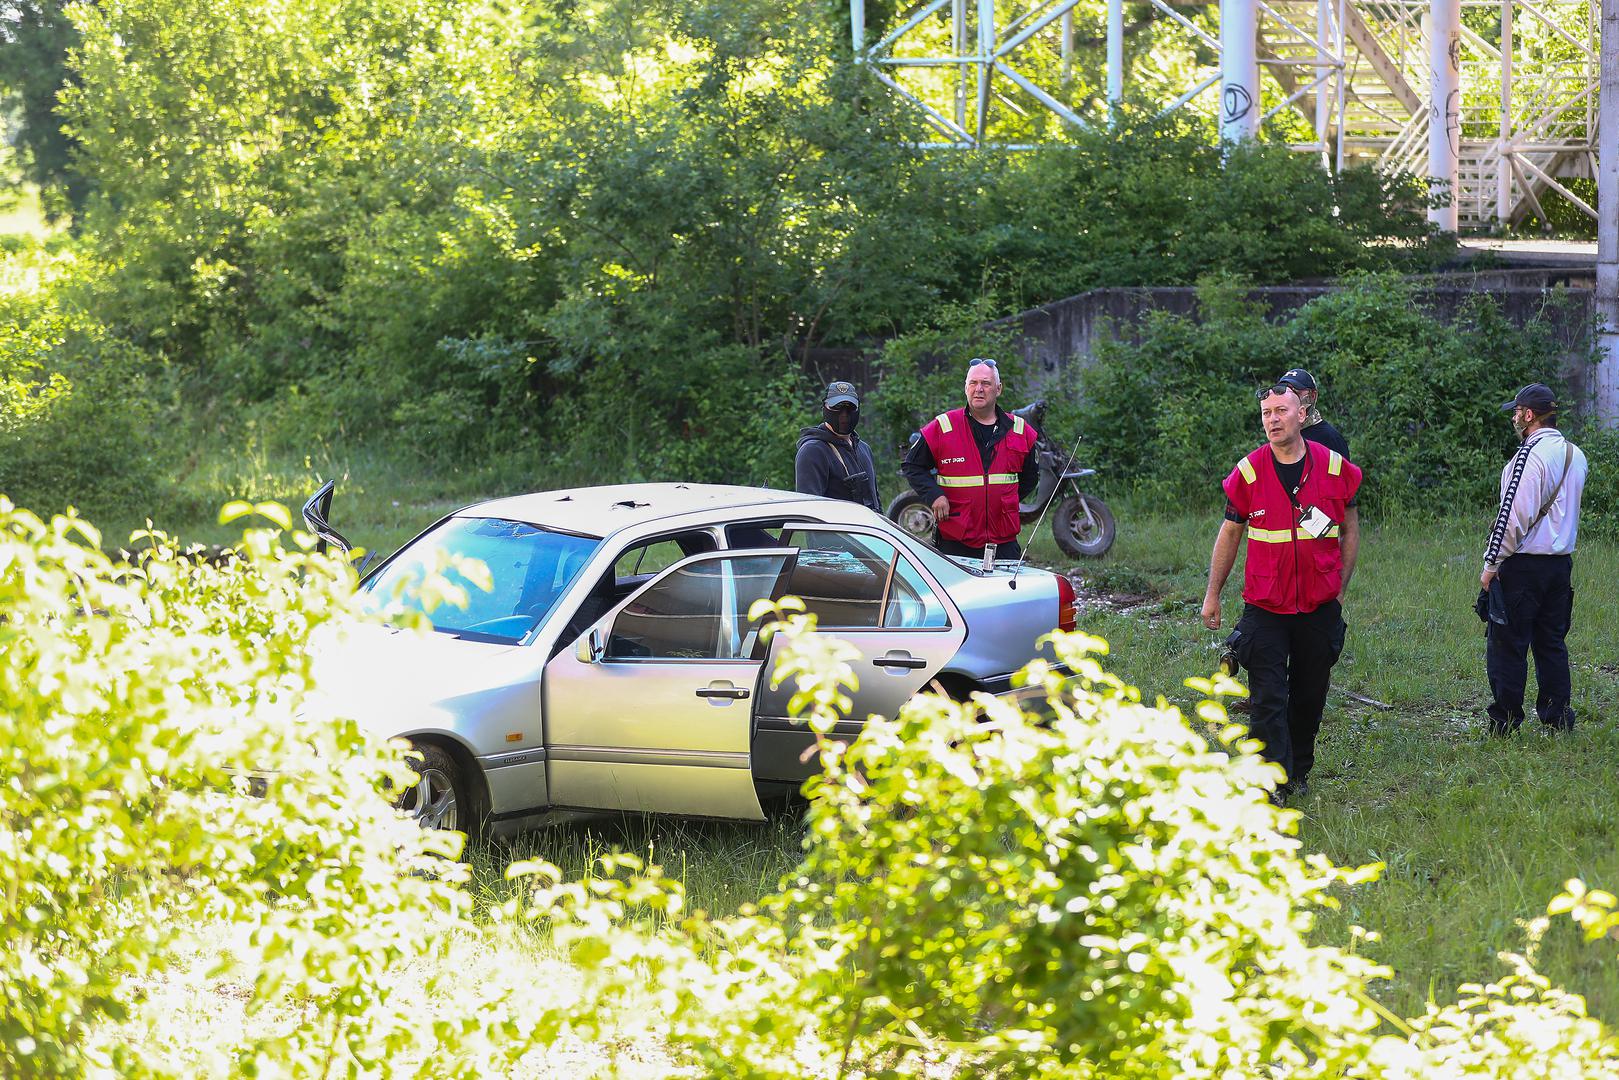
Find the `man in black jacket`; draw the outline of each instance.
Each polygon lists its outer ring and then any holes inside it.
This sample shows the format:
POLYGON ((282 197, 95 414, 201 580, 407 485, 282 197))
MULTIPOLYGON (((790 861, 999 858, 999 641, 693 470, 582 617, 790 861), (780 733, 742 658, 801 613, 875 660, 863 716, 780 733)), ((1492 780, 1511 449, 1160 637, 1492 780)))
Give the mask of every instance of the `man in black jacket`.
POLYGON ((1294 368, 1287 371, 1276 381, 1276 385, 1288 386, 1293 388, 1305 409, 1304 437, 1337 452, 1345 458, 1352 461, 1347 440, 1336 427, 1323 418, 1317 405, 1319 393, 1316 381, 1306 369, 1294 368))
POLYGON ((853 384, 843 381, 834 381, 828 385, 823 398, 823 423, 802 429, 795 458, 795 489, 799 492, 854 502, 880 512, 874 465, 870 449, 856 434, 859 417, 859 401, 853 384))

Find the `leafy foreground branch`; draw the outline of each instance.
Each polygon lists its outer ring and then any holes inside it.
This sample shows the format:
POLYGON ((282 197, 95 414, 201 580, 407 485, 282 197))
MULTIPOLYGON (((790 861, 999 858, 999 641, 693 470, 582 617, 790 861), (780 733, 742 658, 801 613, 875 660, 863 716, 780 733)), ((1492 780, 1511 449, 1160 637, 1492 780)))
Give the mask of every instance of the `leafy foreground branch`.
MULTIPOLYGON (((797 707, 819 735, 824 774, 814 781, 804 861, 776 893, 736 919, 684 912, 680 885, 626 857, 607 859, 603 875, 574 883, 539 861, 508 868, 526 886, 491 920, 475 920, 454 837, 416 830, 392 810, 385 791, 407 779, 404 750, 323 714, 310 682, 309 643, 351 622, 349 569, 309 551, 309 537, 251 528, 238 561, 222 566, 186 556, 158 533, 134 565, 101 555, 94 529, 71 515, 46 523, 0 499, 0 704, 9 720, 0 753, 0 946, 0 1074, 26 1076, 122 1075, 479 1076, 537 1072, 562 1042, 593 1041, 602 1073, 617 1073, 624 1032, 653 1023, 674 1064, 702 1074, 748 1077, 971 1075, 1066 1077, 1251 1077, 1619 1076, 1619 1045, 1577 997, 1551 987, 1519 956, 1498 985, 1464 988, 1461 1003, 1406 1022, 1382 1014, 1367 988, 1388 972, 1348 949, 1308 943, 1314 913, 1377 873, 1300 855, 1293 815, 1266 802, 1271 769, 1239 744, 1219 702, 1236 684, 1195 680, 1209 736, 1161 699, 1151 707, 1098 664, 1106 643, 1082 634, 1056 636, 1056 651, 1080 676, 1067 686, 1037 663, 1027 677, 1047 692, 1050 717, 1038 721, 1002 699, 963 705, 925 697, 847 746, 827 737, 852 682, 846 647, 790 606, 775 613, 791 644, 778 677, 794 682, 797 707), (175 1046, 142 996, 177 965, 191 926, 220 926, 229 946, 210 977, 242 984, 253 1023, 246 1032, 175 1046), (541 924, 572 967, 563 993, 532 979, 474 977, 452 961, 469 940, 491 952, 521 923, 541 924), (273 776, 263 798, 247 798, 248 774, 273 776)), ((1598 936, 1614 929, 1612 896, 1575 883, 1553 904, 1598 936)), ((286 528, 280 507, 257 508, 286 528)))

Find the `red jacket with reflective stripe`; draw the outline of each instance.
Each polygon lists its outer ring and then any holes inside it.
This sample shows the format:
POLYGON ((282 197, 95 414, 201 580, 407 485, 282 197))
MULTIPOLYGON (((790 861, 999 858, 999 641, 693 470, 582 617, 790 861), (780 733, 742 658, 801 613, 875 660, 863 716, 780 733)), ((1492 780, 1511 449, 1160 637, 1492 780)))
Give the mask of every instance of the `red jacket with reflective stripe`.
POLYGON ((1342 584, 1342 562, 1338 530, 1362 480, 1361 468, 1319 443, 1306 441, 1308 460, 1298 494, 1300 512, 1318 506, 1334 524, 1321 538, 1311 538, 1297 528, 1298 513, 1277 474, 1271 446, 1263 445, 1242 459, 1223 482, 1224 493, 1235 510, 1246 517, 1247 546, 1243 600, 1277 614, 1307 613, 1338 597, 1342 584))
POLYGON ((1011 416, 1012 427, 995 446, 989 469, 985 468, 964 407, 939 415, 921 429, 938 469, 938 481, 949 502, 950 515, 938 524, 939 535, 974 548, 990 543, 1003 544, 1017 538, 1021 527, 1018 491, 1019 474, 1039 435, 1032 425, 1019 416, 1011 416))

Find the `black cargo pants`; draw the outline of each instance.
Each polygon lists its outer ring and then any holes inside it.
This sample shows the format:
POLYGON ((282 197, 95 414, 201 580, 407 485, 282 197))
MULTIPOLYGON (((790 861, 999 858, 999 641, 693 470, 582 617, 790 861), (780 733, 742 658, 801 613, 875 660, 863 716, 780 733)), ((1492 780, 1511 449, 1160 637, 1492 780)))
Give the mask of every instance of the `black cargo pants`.
POLYGON ((1560 728, 1572 727, 1570 666, 1565 639, 1570 628, 1573 596, 1571 581, 1572 556, 1513 554, 1501 564, 1498 579, 1503 594, 1506 624, 1487 623, 1486 669, 1493 700, 1488 713, 1492 733, 1507 734, 1523 722, 1528 652, 1533 652, 1538 688, 1535 710, 1540 722, 1560 728))
POLYGON ((1330 681, 1330 671, 1342 652, 1346 630, 1339 601, 1335 599, 1306 614, 1280 615, 1247 603, 1237 627, 1239 635, 1234 647, 1239 661, 1249 674, 1249 734, 1263 743, 1263 757, 1283 767, 1291 784, 1306 779, 1314 764, 1316 743, 1330 681))

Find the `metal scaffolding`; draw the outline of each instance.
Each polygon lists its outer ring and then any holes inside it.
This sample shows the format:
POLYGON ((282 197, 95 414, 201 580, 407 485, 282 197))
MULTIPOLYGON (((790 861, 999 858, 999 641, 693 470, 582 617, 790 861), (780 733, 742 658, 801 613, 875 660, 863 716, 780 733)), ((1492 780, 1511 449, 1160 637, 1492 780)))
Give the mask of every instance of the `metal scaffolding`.
POLYGON ((1167 111, 1188 109, 1215 120, 1224 139, 1267 138, 1319 156, 1325 168, 1361 162, 1428 177, 1452 199, 1432 214, 1442 228, 1501 226, 1547 217, 1541 199, 1555 191, 1580 212, 1597 214, 1568 181, 1596 178, 1599 0, 1129 0, 931 0, 901 8, 879 39, 868 43, 864 0, 850 0, 855 60, 920 109, 942 147, 1034 147, 1061 138, 1061 128, 1104 125, 1128 94, 1167 111), (1081 56, 1099 58, 1102 71, 1087 70, 1081 56))

